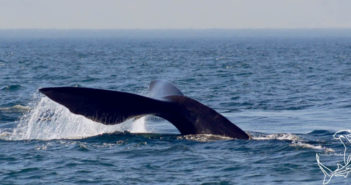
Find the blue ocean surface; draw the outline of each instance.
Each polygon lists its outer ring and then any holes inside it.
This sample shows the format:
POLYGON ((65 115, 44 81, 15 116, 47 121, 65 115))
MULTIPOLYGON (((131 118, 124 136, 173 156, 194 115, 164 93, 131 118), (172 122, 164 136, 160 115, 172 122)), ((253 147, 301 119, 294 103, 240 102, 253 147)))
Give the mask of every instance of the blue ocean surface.
MULTIPOLYGON (((41 31, 32 37, 29 30, 25 36, 9 34, 11 30, 6 33, 0 31, 0 184, 202 184, 207 185, 224 184, 322 184, 325 176, 318 163, 317 158, 330 170, 324 183, 337 184, 351 184, 351 177, 343 177, 332 172, 348 161, 344 158, 346 146, 333 134, 343 129, 346 134, 351 128, 351 35, 297 34, 253 34, 217 34, 213 31, 207 34, 192 32, 179 35, 175 32, 159 34, 149 31, 138 31, 136 38, 126 32, 104 36, 99 31, 83 36, 76 32, 62 34, 52 31, 56 36, 50 37, 50 30, 41 37, 41 31), (197 100, 219 112, 252 136, 252 140, 238 140, 206 135, 189 135, 181 136, 175 127, 167 121, 153 117, 145 117, 135 120, 130 120, 118 125, 107 126, 71 113, 64 107, 39 94, 38 89, 43 87, 66 86, 101 88, 135 93, 147 96, 149 83, 153 80, 166 80, 171 82, 187 96, 197 100)), ((351 140, 347 134, 342 137, 351 140)))

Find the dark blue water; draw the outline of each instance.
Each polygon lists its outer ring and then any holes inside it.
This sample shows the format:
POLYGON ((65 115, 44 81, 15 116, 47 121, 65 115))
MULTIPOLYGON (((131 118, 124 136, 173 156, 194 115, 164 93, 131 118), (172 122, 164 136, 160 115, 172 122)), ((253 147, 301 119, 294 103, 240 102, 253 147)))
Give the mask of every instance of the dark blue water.
MULTIPOLYGON (((140 38, 122 38, 118 37, 104 38, 1 38, 0 46, 0 184, 322 184, 324 175, 317 164, 316 153, 320 156, 321 162, 333 170, 337 168, 337 162, 343 161, 344 146, 332 136, 338 130, 350 129, 351 116, 351 37, 335 37, 229 37, 219 38, 193 37, 140 38), (72 114, 68 110, 39 94, 38 88, 50 86, 82 86, 131 92, 146 95, 149 83, 154 79, 170 80, 186 95, 212 107, 253 136, 253 140, 230 140, 217 138, 213 136, 180 136, 175 128, 167 121, 147 118, 132 120, 117 126, 105 126, 72 114)), ((350 184, 350 178, 333 177, 330 184, 350 184)))

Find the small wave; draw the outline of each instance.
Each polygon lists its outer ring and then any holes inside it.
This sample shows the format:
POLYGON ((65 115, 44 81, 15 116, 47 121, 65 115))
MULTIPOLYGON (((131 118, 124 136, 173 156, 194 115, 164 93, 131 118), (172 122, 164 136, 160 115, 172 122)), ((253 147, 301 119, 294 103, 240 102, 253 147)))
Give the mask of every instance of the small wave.
POLYGON ((7 138, 11 136, 12 132, 6 131, 2 131, 0 128, 0 139, 7 138))
POLYGON ((1 59, 0 60, 0 67, 5 65, 6 63, 6 61, 1 59))
POLYGON ((307 133, 310 135, 332 135, 335 133, 333 131, 327 130, 312 130, 314 131, 307 133))
POLYGON ((7 107, 0 107, 0 111, 12 112, 15 111, 22 112, 30 110, 30 107, 29 106, 17 105, 13 105, 15 106, 7 107))
POLYGON ((44 144, 42 145, 38 146, 37 145, 36 150, 47 150, 48 144, 44 144))
POLYGON ((7 91, 14 91, 19 90, 22 86, 17 84, 15 85, 9 85, 5 87, 2 88, 2 90, 7 91))
POLYGON ((271 134, 267 135, 253 136, 252 139, 255 140, 282 140, 295 141, 299 140, 299 137, 296 135, 288 133, 280 133, 276 134, 271 134))
POLYGON ((297 147, 310 149, 319 150, 324 150, 324 151, 329 153, 331 152, 335 152, 333 149, 321 146, 322 145, 314 145, 307 143, 301 139, 301 138, 296 135, 289 133, 280 133, 276 134, 272 134, 260 136, 255 136, 254 135, 253 140, 276 140, 291 141, 291 143, 289 146, 293 147, 297 147))
POLYGON ((323 150, 328 153, 333 153, 336 151, 331 148, 324 147, 320 145, 314 145, 306 143, 305 143, 298 141, 299 142, 294 142, 291 144, 290 145, 290 146, 297 147, 312 149, 317 150, 323 150))
POLYGON ((189 140, 201 142, 215 141, 222 140, 232 140, 233 138, 217 135, 207 134, 191 134, 189 135, 185 135, 179 136, 176 138, 182 140, 186 139, 184 140, 189 140))

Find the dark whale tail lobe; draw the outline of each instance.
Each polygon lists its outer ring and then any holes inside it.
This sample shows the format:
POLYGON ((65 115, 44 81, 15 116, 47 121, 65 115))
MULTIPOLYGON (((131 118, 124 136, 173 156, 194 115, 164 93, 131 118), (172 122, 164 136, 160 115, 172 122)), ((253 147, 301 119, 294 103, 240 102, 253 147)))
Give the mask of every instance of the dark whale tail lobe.
POLYGON ((118 124, 130 118, 150 114, 155 114, 160 112, 166 105, 168 103, 130 93, 89 88, 67 87, 53 87, 51 88, 41 88, 39 91, 56 102, 66 107, 73 113, 82 115, 94 121, 109 125, 112 124, 118 124))
POLYGON ((162 89, 161 93, 154 94, 154 98, 150 98, 134 94, 123 92, 89 88, 67 87, 62 87, 42 88, 39 91, 58 103, 65 106, 73 113, 82 115, 90 119, 107 125, 120 123, 130 118, 149 114, 161 117, 169 121, 179 130, 181 134, 211 134, 224 136, 241 139, 249 139, 248 135, 238 127, 232 123, 227 119, 212 109, 192 99, 185 96, 175 87, 169 83, 161 81, 156 81, 155 84, 150 86, 150 90, 156 92, 162 89))

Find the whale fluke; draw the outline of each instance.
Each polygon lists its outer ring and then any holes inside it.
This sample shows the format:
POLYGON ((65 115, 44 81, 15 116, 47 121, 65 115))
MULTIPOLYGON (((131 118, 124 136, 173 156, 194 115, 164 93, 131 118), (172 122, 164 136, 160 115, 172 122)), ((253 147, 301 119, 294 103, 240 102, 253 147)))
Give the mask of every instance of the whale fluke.
POLYGON ((52 87, 39 89, 39 91, 58 103, 68 108, 73 113, 82 115, 94 121, 109 125, 120 123, 128 119, 145 115, 153 115, 161 117, 172 123, 183 135, 188 134, 211 134, 225 136, 240 139, 250 139, 246 133, 223 116, 218 113, 214 110, 206 106, 195 100, 185 96, 176 87, 169 83, 164 81, 153 81, 150 85, 151 94, 152 98, 130 93, 116 91, 78 87, 52 87), (160 93, 151 93, 162 90, 160 93))
POLYGON ((176 87, 170 83, 166 81, 160 80, 155 80, 151 82, 149 86, 149 92, 151 97, 154 98, 164 100, 164 97, 177 95, 180 96, 184 96, 182 92, 176 87))
POLYGON ((132 117, 158 113, 164 108, 166 103, 161 101, 130 93, 106 90, 89 88, 75 87, 53 87, 51 88, 41 88, 39 91, 56 102, 66 107, 73 113, 82 115, 90 119, 107 125, 120 123, 132 117))

